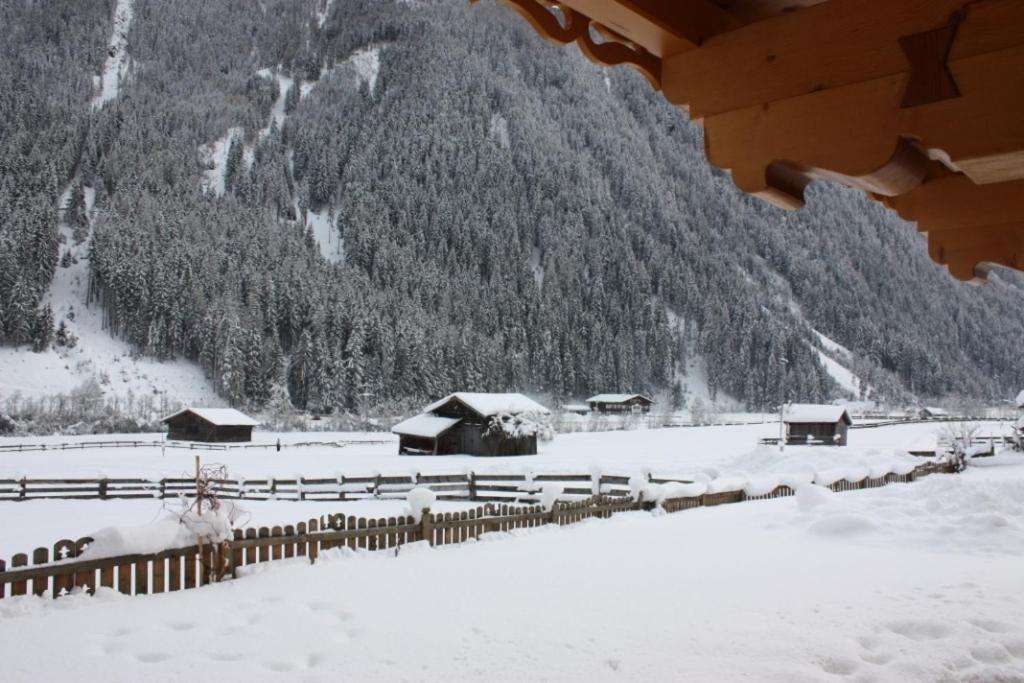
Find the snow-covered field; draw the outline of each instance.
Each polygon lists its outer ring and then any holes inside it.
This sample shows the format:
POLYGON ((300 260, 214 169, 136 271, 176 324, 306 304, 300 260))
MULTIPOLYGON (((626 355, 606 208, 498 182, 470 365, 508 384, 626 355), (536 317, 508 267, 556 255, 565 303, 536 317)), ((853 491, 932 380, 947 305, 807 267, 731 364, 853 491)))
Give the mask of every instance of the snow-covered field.
POLYGON ((480 542, 441 548, 407 547, 398 555, 329 550, 315 567, 300 559, 259 565, 239 580, 181 593, 129 598, 103 590, 97 597, 75 596, 56 601, 27 597, 0 601, 0 647, 6 680, 171 681, 196 673, 222 681, 304 680, 461 681, 767 680, 772 681, 1021 681, 1024 671, 1024 457, 997 456, 961 475, 935 475, 917 483, 839 494, 808 488, 792 498, 699 509, 668 515, 629 513, 567 527, 485 535, 480 542))

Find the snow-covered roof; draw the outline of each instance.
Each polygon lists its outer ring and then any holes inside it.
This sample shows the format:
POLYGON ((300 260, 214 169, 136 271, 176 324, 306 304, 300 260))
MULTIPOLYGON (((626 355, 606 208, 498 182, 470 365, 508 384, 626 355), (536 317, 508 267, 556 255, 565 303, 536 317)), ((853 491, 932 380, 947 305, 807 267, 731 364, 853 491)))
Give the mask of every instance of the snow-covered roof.
POLYGON ((229 408, 198 408, 188 407, 162 419, 162 422, 166 422, 176 417, 185 413, 193 413, 205 421, 217 426, 257 426, 259 422, 235 409, 229 408))
POLYGON ((590 406, 586 404, 563 404, 561 407, 563 411, 590 411, 590 406))
POLYGON ((428 414, 422 414, 400 422, 392 427, 391 432, 398 434, 430 438, 437 437, 461 421, 460 418, 453 418, 441 417, 428 414))
POLYGON ((847 424, 853 424, 845 407, 841 406, 820 404, 792 404, 787 406, 784 412, 784 422, 795 424, 820 423, 835 423, 841 420, 845 420, 847 424))
POLYGON ((1015 403, 1018 408, 1024 408, 1024 389, 1016 396, 1015 403))
POLYGON ((599 394, 586 399, 586 403, 622 403, 630 400, 634 398, 642 398, 653 403, 652 399, 640 394, 625 394, 608 393, 604 394, 599 394))
POLYGON ((426 407, 423 412, 428 413, 439 408, 453 399, 457 399, 483 417, 487 417, 501 413, 517 414, 522 413, 531 413, 548 414, 550 410, 520 393, 484 393, 456 392, 426 407))
POLYGON ((925 406, 922 410, 926 411, 932 415, 948 415, 948 411, 939 407, 925 406))

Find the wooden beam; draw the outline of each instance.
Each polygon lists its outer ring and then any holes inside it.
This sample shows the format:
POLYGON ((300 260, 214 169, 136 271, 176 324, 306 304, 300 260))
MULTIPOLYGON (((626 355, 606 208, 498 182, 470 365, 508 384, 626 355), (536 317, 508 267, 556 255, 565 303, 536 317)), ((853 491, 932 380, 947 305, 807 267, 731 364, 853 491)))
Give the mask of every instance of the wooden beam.
MULTIPOLYGON (((899 39, 948 26, 953 15, 964 7, 965 0, 888 0, 872 3, 869 10, 863 0, 831 0, 825 3, 751 24, 706 40, 700 49, 679 53, 664 59, 662 81, 666 99, 689 109, 691 116, 697 118, 907 72, 912 69, 899 39)), ((949 59, 955 61, 1024 43, 1024 3, 1019 0, 983 0, 969 5, 957 31, 949 59)))
POLYGON ((976 283, 983 280, 994 264, 1015 268, 1024 267, 1024 180, 980 186, 963 174, 941 172, 937 177, 931 178, 910 192, 897 197, 875 197, 906 220, 916 223, 918 230, 927 234, 929 254, 936 262, 947 266, 955 278, 976 283))
POLYGON ((715 0, 717 4, 746 23, 760 20, 819 4, 827 0, 715 0))
POLYGON ((693 49, 712 36, 740 27, 742 22, 710 0, 673 0, 669 2, 658 0, 559 0, 559 4, 570 8, 613 30, 657 57, 662 57, 693 49))
MULTIPOLYGON (((1024 91, 1011 75, 1024 73, 1024 45, 1015 48, 968 58, 950 65, 962 96, 910 109, 900 108, 906 77, 905 73, 721 114, 704 120, 706 151, 711 163, 731 171, 737 187, 785 206, 800 206, 804 198, 790 186, 774 187, 768 169, 774 164, 788 164, 813 177, 826 178, 888 196, 908 191, 907 175, 891 176, 899 139, 909 139, 932 156, 948 159, 950 166, 971 176, 975 167, 985 169, 975 182, 1001 182, 1024 177, 1024 169, 1012 162, 1024 149, 1024 91)), ((907 169, 912 175, 921 172, 918 163, 907 169)))

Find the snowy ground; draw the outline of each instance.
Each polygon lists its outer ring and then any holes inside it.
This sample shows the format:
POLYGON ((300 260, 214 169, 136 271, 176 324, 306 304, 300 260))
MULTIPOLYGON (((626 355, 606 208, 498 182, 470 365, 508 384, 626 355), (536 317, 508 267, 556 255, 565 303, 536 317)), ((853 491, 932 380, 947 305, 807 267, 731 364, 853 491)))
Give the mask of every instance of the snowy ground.
POLYGON ((198 671, 219 681, 279 680, 285 674, 302 680, 461 681, 767 680, 772 681, 1021 681, 1024 667, 1024 459, 1001 456, 963 475, 936 475, 914 484, 839 494, 810 489, 793 498, 693 510, 666 516, 631 513, 566 527, 487 535, 479 542, 436 549, 408 547, 398 555, 330 551, 315 567, 302 560, 264 564, 237 581, 181 593, 129 598, 103 591, 95 598, 79 596, 54 601, 28 597, 0 601, 0 651, 8 680, 173 681, 198 671), (61 657, 49 656, 59 642, 61 657))

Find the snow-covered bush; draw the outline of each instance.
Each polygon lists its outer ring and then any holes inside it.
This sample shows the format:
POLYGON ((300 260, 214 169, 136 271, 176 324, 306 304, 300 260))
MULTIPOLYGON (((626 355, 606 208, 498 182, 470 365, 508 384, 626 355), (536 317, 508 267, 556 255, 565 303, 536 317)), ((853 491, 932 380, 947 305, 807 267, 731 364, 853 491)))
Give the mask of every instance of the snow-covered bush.
POLYGON ((551 419, 549 415, 535 412, 521 412, 517 413, 501 412, 491 416, 488 426, 487 433, 492 434, 502 433, 512 438, 518 438, 536 435, 540 441, 550 441, 554 436, 554 430, 551 424, 551 419))

